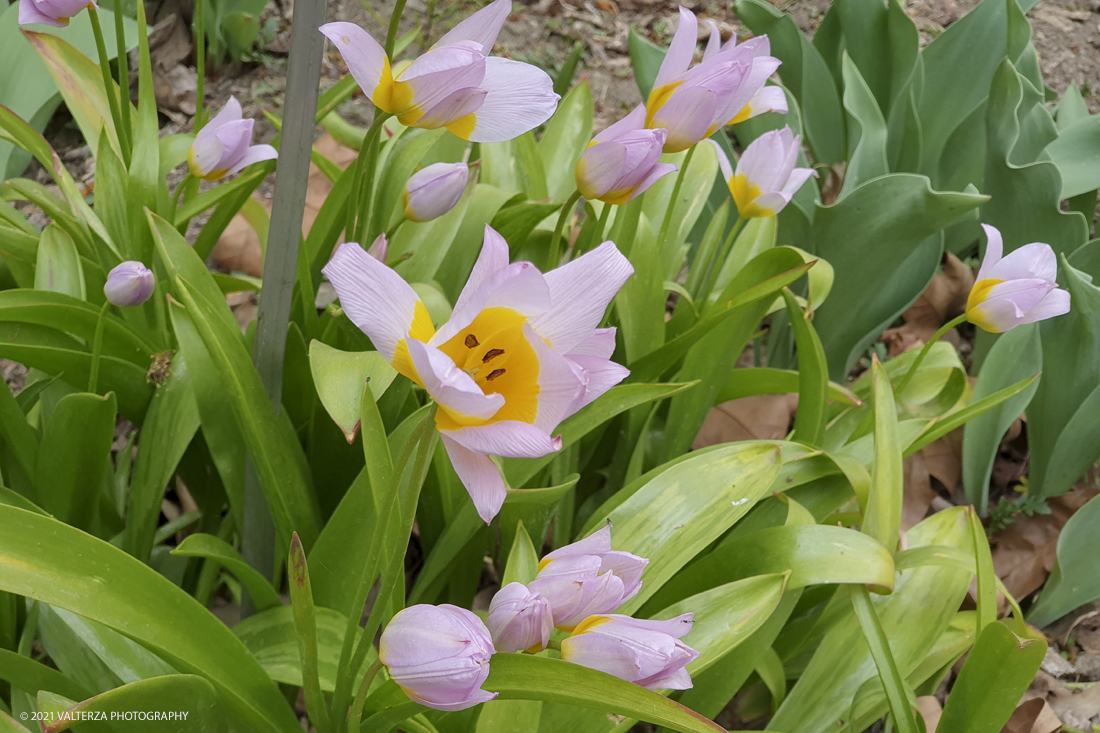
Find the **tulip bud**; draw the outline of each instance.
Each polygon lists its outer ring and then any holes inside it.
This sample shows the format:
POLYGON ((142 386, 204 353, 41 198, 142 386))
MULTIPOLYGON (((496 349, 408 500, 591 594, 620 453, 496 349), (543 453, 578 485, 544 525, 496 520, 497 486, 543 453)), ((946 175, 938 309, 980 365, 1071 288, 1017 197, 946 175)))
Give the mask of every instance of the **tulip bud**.
POLYGON ((154 273, 140 262, 134 261, 128 261, 120 264, 109 272, 104 288, 105 297, 112 304, 119 307, 135 306, 144 303, 153 293, 155 286, 155 278, 154 273))
POLYGON ((414 702, 442 711, 457 711, 494 699, 498 694, 480 689, 489 674, 489 661, 495 649, 485 624, 472 612, 447 604, 436 606, 420 604, 404 609, 395 615, 381 636, 379 647, 379 657, 393 679, 414 702))
POLYGON ((700 653, 679 640, 692 629, 694 614, 688 613, 665 621, 636 619, 628 616, 616 614, 590 616, 578 625, 571 636, 561 642, 561 653, 564 660, 604 672, 651 690, 672 689, 690 689, 693 685, 685 666, 698 657, 700 653))
POLYGON ((1067 313, 1070 309, 1070 293, 1056 287, 1057 258, 1049 244, 1031 243, 1017 249, 1002 258, 1003 248, 1002 237, 996 228, 983 224, 987 239, 986 253, 966 305, 967 320, 986 331, 996 333, 1007 331, 1019 325, 1036 322, 1067 313))
POLYGON ((439 217, 451 210, 458 202, 465 188, 468 178, 468 166, 464 163, 434 163, 415 173, 409 178, 402 196, 405 217, 412 222, 426 222, 439 217))
POLYGON ((799 149, 799 137, 793 135, 789 127, 765 133, 751 143, 742 154, 734 171, 726 155, 716 143, 712 143, 717 151, 720 166, 740 216, 746 218, 773 216, 783 209, 810 176, 817 177, 817 173, 811 169, 795 168, 799 149))
POLYGON ((250 145, 254 121, 242 119, 242 109, 235 97, 231 97, 222 111, 205 125, 197 135, 188 152, 188 163, 191 174, 198 178, 215 181, 238 172, 254 163, 277 158, 277 151, 270 145, 250 145))
POLYGON ((22 0, 20 4, 18 21, 19 25, 36 24, 42 24, 57 27, 65 27, 69 25, 70 19, 78 14, 87 7, 98 7, 95 3, 88 0, 22 0))
POLYGON ((627 117, 612 125, 596 136, 577 162, 575 176, 578 189, 587 200, 600 200, 608 204, 623 204, 638 196, 665 175, 678 169, 675 165, 658 162, 668 133, 665 129, 644 130, 645 108, 639 105, 627 117))
POLYGON ((379 235, 368 250, 368 254, 378 261, 385 264, 388 254, 388 243, 385 233, 379 235))
POLYGON ((611 612, 638 593, 641 587, 641 575, 649 560, 628 553, 611 551, 611 527, 607 526, 585 539, 551 552, 541 560, 537 577, 528 587, 548 600, 553 611, 554 625, 568 631, 589 616, 611 612))
POLYGON ((546 646, 554 626, 549 601, 520 583, 512 582, 496 593, 491 602, 487 622, 496 649, 500 652, 517 652, 523 650, 533 654, 543 650, 546 646))

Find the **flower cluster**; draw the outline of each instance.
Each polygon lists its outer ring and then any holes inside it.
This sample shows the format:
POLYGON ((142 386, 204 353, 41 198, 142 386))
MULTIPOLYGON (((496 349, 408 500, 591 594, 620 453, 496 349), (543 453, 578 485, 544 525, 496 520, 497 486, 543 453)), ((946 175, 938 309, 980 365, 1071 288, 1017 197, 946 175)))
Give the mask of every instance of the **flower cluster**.
POLYGON ((540 562, 537 577, 527 585, 514 581, 500 590, 491 601, 486 624, 474 613, 451 605, 416 605, 397 613, 381 636, 379 657, 397 683, 412 700, 438 710, 459 710, 493 699, 497 694, 482 689, 493 653, 538 653, 548 647, 554 627, 572 634, 559 643, 563 660, 596 669, 652 690, 689 688, 693 685, 686 666, 700 654, 680 640, 692 629, 693 619, 690 613, 666 620, 637 619, 612 612, 639 592, 646 559, 611 548, 611 527, 605 527, 585 539, 551 552, 540 562))

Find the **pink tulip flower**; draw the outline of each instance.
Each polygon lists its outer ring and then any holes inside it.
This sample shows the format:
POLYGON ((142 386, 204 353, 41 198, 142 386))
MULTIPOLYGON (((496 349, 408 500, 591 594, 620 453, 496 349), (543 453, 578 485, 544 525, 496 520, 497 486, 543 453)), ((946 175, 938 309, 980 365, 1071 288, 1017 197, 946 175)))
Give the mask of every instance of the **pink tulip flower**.
MULTIPOLYGON (((772 112, 786 115, 789 111, 786 95, 782 88, 774 86, 761 86, 744 106, 725 124, 736 124, 764 113, 772 112)), ((712 20, 706 20, 711 30, 703 57, 704 63, 720 53, 727 52, 738 47, 735 36, 723 46, 716 23, 712 20)), ((740 47, 752 48, 754 59, 770 57, 770 42, 766 35, 746 40, 740 47)), ((754 63, 754 73, 759 75, 768 69, 769 64, 761 64, 758 69, 754 63)), ((765 81, 771 73, 762 76, 765 81)), ((750 83, 750 87, 756 83, 756 78, 750 83)))
POLYGON ((402 197, 405 217, 411 222, 427 222, 445 214, 457 204, 466 186, 468 178, 468 166, 464 163, 445 163, 441 162, 430 165, 415 173, 410 177, 405 187, 402 197))
POLYGON ((153 272, 138 261, 126 261, 113 268, 109 273, 104 286, 104 294, 107 300, 112 304, 119 307, 127 307, 143 304, 152 294, 155 287, 155 277, 153 272))
POLYGON ((341 54, 355 80, 378 108, 398 117, 400 124, 428 129, 446 128, 459 137, 476 142, 499 142, 509 140, 542 124, 554 113, 559 96, 554 93, 551 78, 543 71, 526 63, 489 56, 501 27, 511 12, 511 0, 496 0, 457 25, 418 59, 393 65, 383 49, 366 31, 352 23, 338 22, 323 25, 320 29, 341 54))
POLYGON ((967 300, 966 313, 968 321, 988 332, 1001 333, 1020 325, 1040 321, 1067 313, 1070 309, 1070 293, 1056 287, 1057 260, 1052 248, 1043 242, 1027 244, 1002 257, 1003 247, 1001 234, 994 226, 982 224, 987 240, 986 252, 974 285, 967 300))
POLYGON ((231 97, 222 111, 205 125, 197 135, 188 153, 188 163, 190 171, 195 177, 211 181, 215 181, 238 172, 254 163, 277 158, 278 154, 275 148, 270 145, 251 145, 254 121, 250 119, 242 119, 242 109, 235 97, 231 97))
POLYGON ((441 711, 458 711, 494 699, 498 694, 481 689, 489 673, 489 661, 495 649, 485 624, 473 612, 448 604, 434 606, 421 604, 409 607, 397 613, 386 627, 379 642, 379 658, 389 671, 390 676, 413 701, 441 711))
POLYGON ((768 131, 752 142, 741 155, 735 171, 722 149, 712 141, 718 155, 719 164, 740 216, 747 218, 772 216, 782 210, 810 176, 817 177, 817 173, 811 169, 795 168, 799 148, 799 137, 793 135, 788 126, 778 130, 768 131))
POLYGON ((575 176, 578 189, 587 200, 600 200, 608 204, 624 204, 642 193, 662 177, 678 169, 675 165, 658 162, 668 133, 665 129, 644 130, 645 108, 639 104, 631 113, 596 136, 577 162, 575 176))
POLYGON ((767 55, 767 39, 763 37, 740 45, 730 44, 714 52, 694 68, 690 68, 697 40, 697 19, 691 12, 681 7, 679 24, 646 103, 646 128, 664 128, 669 130, 663 152, 670 153, 685 150, 736 118, 780 65, 778 60, 767 55))
POLYGON ((397 371, 422 386, 438 405, 435 422, 453 466, 487 524, 497 514, 508 492, 492 457, 540 457, 561 449, 561 438, 551 435, 560 422, 625 378, 629 371, 609 360, 614 348, 614 330, 596 328, 611 300, 634 269, 610 241, 544 276, 531 262, 508 263, 508 242, 486 225, 483 248, 448 322, 435 330, 426 307, 413 289, 394 271, 373 259, 356 243, 344 243, 323 270, 337 292, 343 309, 397 371))
POLYGON ((19 6, 18 25, 41 24, 57 27, 65 27, 69 25, 70 19, 89 6, 98 8, 97 4, 88 0, 21 0, 19 6))
POLYGON ((649 560, 621 551, 613 551, 611 544, 611 527, 605 526, 588 537, 547 554, 540 562, 538 576, 528 586, 532 592, 536 592, 548 600, 553 611, 554 625, 568 631, 591 615, 612 612, 639 592, 642 586, 641 575, 649 560))
POLYGON ((561 645, 562 658, 566 661, 602 671, 651 690, 673 690, 688 689, 693 686, 686 666, 699 656, 698 652, 679 640, 693 628, 693 614, 688 613, 665 621, 637 619, 619 614, 595 615, 585 619, 561 645))
POLYGON ((535 653, 544 649, 554 628, 549 601, 520 583, 514 582, 507 585, 495 594, 490 604, 487 624, 498 652, 513 652, 524 651, 535 653))

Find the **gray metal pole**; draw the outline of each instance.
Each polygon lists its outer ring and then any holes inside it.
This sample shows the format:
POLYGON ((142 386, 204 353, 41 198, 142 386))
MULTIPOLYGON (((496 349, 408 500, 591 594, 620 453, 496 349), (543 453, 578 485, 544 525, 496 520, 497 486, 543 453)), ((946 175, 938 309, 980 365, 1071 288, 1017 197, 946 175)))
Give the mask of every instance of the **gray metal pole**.
MULTIPOLYGON (((291 41, 275 193, 264 267, 253 361, 277 414, 280 412, 286 337, 291 306, 315 125, 324 39, 318 28, 326 20, 327 0, 298 0, 294 3, 291 41)), ((246 466, 242 547, 243 558, 266 577, 272 578, 274 566, 275 528, 257 475, 249 460, 246 466)), ((250 599, 246 597, 244 613, 248 615, 255 610, 250 599)))

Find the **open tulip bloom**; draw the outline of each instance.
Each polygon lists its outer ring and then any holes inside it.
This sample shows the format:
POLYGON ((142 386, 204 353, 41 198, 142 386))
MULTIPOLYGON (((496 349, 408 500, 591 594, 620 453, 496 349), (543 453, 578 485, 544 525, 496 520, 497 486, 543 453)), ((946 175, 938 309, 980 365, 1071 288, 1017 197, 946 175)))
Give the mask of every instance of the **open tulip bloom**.
POLYGON ((689 613, 664 621, 639 619, 617 614, 593 615, 577 626, 570 637, 561 642, 561 653, 564 660, 602 671, 651 690, 668 689, 672 690, 687 689, 693 687, 690 675, 684 667, 699 656, 699 652, 679 640, 693 628, 693 613, 689 613))
POLYGON ((99 7, 96 3, 85 0, 22 0, 19 5, 18 25, 42 24, 60 28, 68 26, 71 18, 75 16, 88 7, 99 7))
POLYGON ((353 23, 337 22, 324 25, 320 29, 341 54, 350 72, 363 91, 380 110, 397 116, 400 124, 430 129, 444 127, 461 138, 475 142, 500 142, 514 138, 545 122, 554 113, 558 98, 549 75, 536 67, 516 61, 488 56, 501 28, 511 11, 511 0, 496 1, 458 24, 423 55, 411 62, 402 62, 392 67, 382 47, 365 31, 353 23))
POLYGON ((483 248, 446 324, 435 330, 426 307, 413 289, 394 271, 372 258, 356 243, 344 243, 323 270, 337 292, 343 309, 397 371, 421 386, 438 405, 436 424, 452 464, 486 523, 497 514, 507 495, 506 485, 491 457, 540 457, 561 449, 561 439, 552 435, 559 423, 624 379, 629 370, 609 360, 614 348, 614 329, 596 328, 611 300, 634 269, 610 241, 544 276, 531 262, 508 263, 509 247, 499 234, 486 225, 483 248))
POLYGON ((231 97, 219 114, 207 123, 197 135, 188 152, 188 163, 191 174, 198 178, 215 181, 238 172, 254 163, 277 158, 279 153, 270 145, 251 145, 254 123, 253 119, 242 119, 242 107, 235 97, 231 97))
POLYGON ((1056 287, 1057 259, 1051 247, 1043 243, 1027 244, 1002 257, 1003 249, 1002 237, 996 228, 982 224, 987 240, 986 252, 975 283, 967 300, 966 315, 968 321, 988 332, 1001 333, 1020 325, 1043 320, 1067 313, 1070 309, 1070 293, 1056 287))
POLYGON ((574 172, 579 192, 587 199, 603 201, 608 204, 623 204, 637 197, 662 177, 677 170, 676 165, 658 162, 668 133, 665 129, 644 130, 645 108, 639 105, 628 115, 596 135, 578 161, 574 172))
POLYGON ((800 139, 792 133, 789 127, 765 133, 751 143, 740 156, 735 170, 719 145, 712 142, 718 154, 719 165, 741 217, 745 218, 773 216, 784 208, 809 177, 818 177, 815 170, 796 167, 800 139))
POLYGON ((685 150, 740 116, 745 108, 780 64, 779 60, 767 55, 770 50, 765 36, 738 45, 732 42, 718 49, 716 40, 709 53, 699 65, 690 68, 697 42, 698 22, 693 13, 681 7, 679 25, 656 77, 653 88, 646 102, 645 128, 667 128, 668 134, 663 151, 669 153, 685 150))
MULTIPOLYGON (((782 88, 775 86, 760 86, 748 101, 726 124, 736 124, 765 113, 772 112, 786 115, 789 111, 786 95, 782 88)), ((738 46, 735 36, 723 46, 717 26, 713 20, 705 21, 711 30, 702 60, 705 62, 723 52, 728 52, 738 46)), ((745 40, 740 46, 752 49, 754 58, 770 58, 770 42, 766 35, 745 40)), ((754 66, 753 72, 758 78, 751 79, 749 83, 750 88, 755 86, 758 80, 761 84, 771 75, 763 73, 769 69, 770 63, 762 63, 754 66)))
POLYGON ((625 552, 612 550, 610 526, 606 526, 584 539, 560 548, 548 554, 541 560, 537 577, 527 587, 548 600, 553 611, 554 625, 568 631, 590 616, 613 611, 638 593, 642 586, 641 575, 649 560, 625 552))

